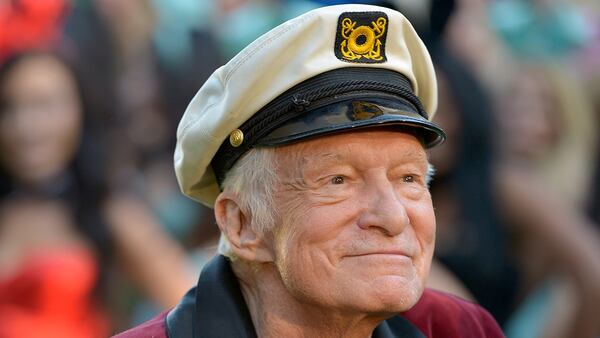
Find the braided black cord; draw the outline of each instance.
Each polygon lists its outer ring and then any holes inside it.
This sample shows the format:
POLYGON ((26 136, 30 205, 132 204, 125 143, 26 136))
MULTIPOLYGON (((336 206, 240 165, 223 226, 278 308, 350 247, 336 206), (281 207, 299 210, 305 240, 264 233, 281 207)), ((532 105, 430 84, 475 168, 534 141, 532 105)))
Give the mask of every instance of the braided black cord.
POLYGON ((368 80, 351 80, 341 83, 337 83, 333 86, 324 88, 313 89, 301 94, 294 94, 295 100, 291 99, 278 102, 271 106, 267 106, 259 113, 245 123, 242 127, 248 139, 254 139, 255 134, 259 133, 263 135, 270 131, 266 126, 272 125, 273 122, 286 115, 297 106, 293 101, 301 100, 310 104, 323 98, 328 98, 337 95, 359 91, 378 91, 400 96, 406 99, 414 105, 422 116, 427 119, 427 115, 419 99, 408 89, 404 87, 388 84, 383 84, 379 82, 368 80), (269 114, 265 114, 268 110, 269 114))

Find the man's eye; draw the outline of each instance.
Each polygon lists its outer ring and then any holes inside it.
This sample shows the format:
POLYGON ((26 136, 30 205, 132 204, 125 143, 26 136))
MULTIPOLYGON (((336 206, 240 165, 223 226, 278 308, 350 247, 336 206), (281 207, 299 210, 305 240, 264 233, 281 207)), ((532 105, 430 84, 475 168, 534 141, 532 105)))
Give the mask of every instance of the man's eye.
POLYGON ((346 181, 345 180, 343 176, 336 176, 331 179, 331 183, 337 185, 342 184, 346 181))
POLYGON ((415 176, 411 175, 407 175, 403 177, 403 181, 406 183, 412 183, 416 181, 415 176))

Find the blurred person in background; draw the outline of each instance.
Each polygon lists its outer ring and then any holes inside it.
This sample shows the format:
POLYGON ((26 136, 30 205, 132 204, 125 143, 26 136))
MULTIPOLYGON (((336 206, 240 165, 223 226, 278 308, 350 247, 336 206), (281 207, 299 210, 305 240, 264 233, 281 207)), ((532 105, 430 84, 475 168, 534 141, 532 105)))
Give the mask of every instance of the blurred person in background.
POLYGON ((597 125, 585 99, 581 98, 584 92, 570 74, 557 74, 544 70, 515 66, 513 55, 529 58, 531 63, 552 60, 567 68, 576 50, 585 44, 591 26, 583 24, 581 10, 565 2, 545 2, 509 1, 488 3, 480 0, 459 0, 456 14, 451 17, 448 32, 444 34, 444 40, 483 84, 494 100, 493 111, 496 115, 495 140, 497 153, 493 162, 492 190, 502 225, 507 236, 507 248, 519 273, 518 290, 511 312, 504 325, 509 337, 595 337, 598 333, 597 320, 600 253, 598 236, 592 229, 595 225, 582 213, 586 205, 598 205, 598 201, 590 200, 589 187, 596 143, 597 125))
POLYGON ((110 193, 105 182, 105 155, 101 139, 85 99, 85 93, 71 63, 53 53, 34 51, 15 55, 0 66, 0 158, 1 162, 0 229, 0 337, 54 336, 59 337, 103 337, 110 332, 110 317, 103 310, 109 294, 105 277, 109 264, 117 262, 126 274, 161 307, 171 306, 192 283, 182 250, 161 232, 160 226, 143 204, 131 196, 110 193))
POLYGON ((93 135, 94 131, 82 112, 83 108, 79 88, 73 74, 63 61, 47 53, 16 54, 0 66, 0 299, 0 336, 5 337, 102 337, 109 333, 108 318, 101 310, 98 296, 100 276, 105 272, 111 242, 108 230, 99 214, 98 206, 105 196, 102 168, 103 160, 93 135))
POLYGON ((533 169, 542 181, 556 194, 560 194, 565 203, 580 210, 585 208, 591 193, 590 189, 595 161, 594 155, 598 146, 597 126, 599 121, 593 110, 592 103, 574 72, 568 65, 560 64, 533 63, 532 61, 516 61, 512 71, 511 80, 504 88, 498 99, 497 120, 502 134, 500 148, 501 154, 505 160, 525 165, 533 169))
MULTIPOLYGON (((491 104, 485 91, 477 80, 440 42, 431 47, 440 93, 440 114, 436 120, 449 133, 448 141, 437 149, 432 149, 431 158, 436 170, 436 176, 431 185, 432 198, 436 206, 436 213, 439 225, 436 240, 436 258, 462 281, 475 300, 491 312, 502 326, 515 308, 520 279, 514 258, 510 254, 510 239, 497 207, 494 183, 495 150, 494 146, 496 130, 494 123, 491 104)), ((452 291, 445 283, 434 279, 430 283, 446 291, 452 291)))
MULTIPOLYGON (((64 31, 67 47, 71 46, 75 55, 86 62, 81 65, 83 74, 94 94, 94 104, 102 109, 99 119, 107 136, 107 145, 111 150, 107 172, 111 189, 132 195, 145 204, 164 230, 188 248, 199 249, 193 255, 193 260, 200 265, 215 252, 218 235, 214 230, 214 218, 206 209, 183 197, 176 184, 171 165, 176 123, 190 98, 201 83, 218 65, 219 55, 215 40, 209 29, 213 6, 209 2, 187 1, 170 2, 160 1, 123 1, 101 0, 76 4, 66 21, 64 31)), ((140 306, 139 316, 144 317, 146 310, 159 311, 146 306, 140 306)))
MULTIPOLYGON (((106 137, 106 145, 111 151, 108 160, 107 180, 112 191, 128 196, 145 212, 138 214, 153 222, 164 235, 176 240, 181 248, 190 249, 186 254, 190 275, 194 275, 215 252, 219 234, 214 230, 214 219, 207 209, 184 198, 177 186, 171 166, 176 122, 199 84, 216 68, 218 57, 213 36, 208 32, 211 4, 195 1, 123 1, 100 0, 76 3, 65 23, 64 34, 66 44, 79 59, 86 60, 81 66, 83 76, 93 91, 94 104, 102 110, 99 117, 106 137)), ((140 285, 118 275, 114 284, 119 284, 119 318, 127 318, 119 326, 143 321, 163 309, 167 301, 156 302, 156 297, 147 298, 148 292, 139 292, 140 285)), ((131 227, 118 227, 115 231, 123 232, 123 238, 128 238, 139 246, 144 246, 143 232, 131 227)), ((121 208, 123 214, 127 213, 126 208, 121 208)))
MULTIPOLYGON (((186 1, 173 2, 136 0, 124 2, 107 0, 89 1, 59 1, 43 2, 15 0, 0 7, 9 11, 0 13, 0 21, 5 18, 14 30, 0 32, 0 41, 6 37, 15 51, 29 46, 58 46, 73 59, 79 60, 77 70, 87 91, 87 115, 93 116, 94 123, 102 136, 103 146, 111 150, 106 157, 106 182, 113 195, 127 196, 128 203, 106 214, 111 217, 118 210, 134 209, 128 215, 140 218, 140 222, 152 223, 156 233, 179 240, 185 247, 197 249, 192 255, 194 266, 187 266, 191 270, 196 270, 195 264, 200 265, 214 254, 218 236, 214 230, 212 215, 182 196, 177 186, 170 166, 175 124, 188 101, 201 81, 216 67, 218 55, 211 46, 214 39, 208 31, 211 23, 202 18, 213 18, 208 2, 186 1), (20 35, 30 31, 38 32, 38 41, 22 43, 20 35), (196 62, 200 57, 203 66, 189 67, 191 62, 196 62), (41 26, 47 32, 40 36, 41 26)), ((117 303, 111 311, 125 325, 142 320, 163 308, 170 296, 151 296, 149 300, 147 290, 139 292, 139 284, 120 274, 111 274, 111 284, 118 285, 119 294, 111 298, 117 303)), ((128 232, 131 226, 114 228, 122 234, 116 238, 129 238, 134 245, 144 246, 144 231, 128 232)), ((165 289, 157 284, 155 290, 165 289)))
POLYGON ((507 328, 508 337, 596 337, 600 332, 597 314, 600 310, 600 237, 594 224, 585 214, 591 179, 593 154, 596 144, 597 124, 583 91, 568 74, 542 65, 518 64, 508 85, 497 99, 497 120, 499 124, 499 160, 497 165, 496 186, 500 207, 513 238, 513 249, 518 258, 523 276, 521 299, 523 304, 507 328))

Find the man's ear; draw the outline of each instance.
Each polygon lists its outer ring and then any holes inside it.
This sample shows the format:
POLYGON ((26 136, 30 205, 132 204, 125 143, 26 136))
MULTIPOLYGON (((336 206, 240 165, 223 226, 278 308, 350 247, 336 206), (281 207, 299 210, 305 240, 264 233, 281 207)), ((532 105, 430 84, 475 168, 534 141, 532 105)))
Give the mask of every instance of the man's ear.
POLYGON ((223 192, 217 197, 214 208, 216 221, 221 231, 227 238, 234 254, 238 257, 247 261, 262 263, 274 261, 274 257, 270 248, 266 242, 266 237, 251 226, 252 216, 250 211, 241 208, 236 195, 230 192, 223 192))

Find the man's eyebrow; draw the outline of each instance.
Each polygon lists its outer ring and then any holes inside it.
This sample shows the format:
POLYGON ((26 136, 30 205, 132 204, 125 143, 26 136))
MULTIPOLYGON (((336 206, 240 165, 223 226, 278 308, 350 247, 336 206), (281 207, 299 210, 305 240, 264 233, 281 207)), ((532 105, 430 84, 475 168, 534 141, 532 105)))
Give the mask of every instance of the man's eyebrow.
POLYGON ((337 153, 320 153, 322 154, 318 154, 318 159, 321 160, 326 160, 328 161, 333 160, 337 161, 344 158, 345 156, 341 154, 337 153))
POLYGON ((296 172, 298 177, 304 179, 307 170, 309 170, 315 166, 320 164, 329 165, 338 163, 346 157, 342 154, 338 153, 324 152, 326 153, 321 153, 315 154, 311 156, 300 156, 300 160, 296 172))
POLYGON ((428 163, 428 157, 426 152, 412 149, 407 151, 406 151, 402 159, 411 160, 415 159, 413 160, 424 161, 422 162, 428 163))
POLYGON ((300 156, 300 167, 304 168, 304 167, 308 165, 312 165, 324 162, 337 162, 341 160, 345 157, 343 154, 326 152, 328 153, 320 153, 302 156, 300 156))

